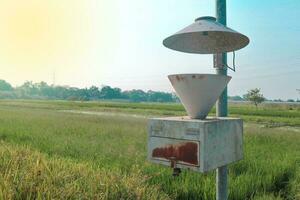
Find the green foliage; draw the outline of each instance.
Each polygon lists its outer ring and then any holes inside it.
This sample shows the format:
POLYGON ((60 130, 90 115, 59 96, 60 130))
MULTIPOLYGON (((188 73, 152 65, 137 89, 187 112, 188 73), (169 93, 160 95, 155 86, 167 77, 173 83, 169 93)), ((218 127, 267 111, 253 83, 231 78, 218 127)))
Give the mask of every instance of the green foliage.
POLYGON ((12 91, 13 89, 13 88, 9 83, 4 80, 0 80, 0 91, 12 91))
MULTIPOLYGON (((147 119, 126 114, 137 109, 140 116, 150 111, 173 112, 180 113, 182 107, 176 104, 158 104, 95 102, 31 101, 10 102, 6 101, 0 101, 0 138, 3 142, 0 145, 0 199, 63 199, 215 199, 215 173, 200 174, 184 170, 180 177, 173 179, 170 168, 154 165, 146 161, 147 135, 147 119), (79 114, 83 111, 93 111, 94 113, 79 114), (79 113, 65 112, 70 109, 79 113)), ((230 189, 229 198, 234 200, 245 199, 299 199, 300 195, 300 156, 300 140, 299 127, 287 127, 271 128, 261 125, 245 123, 244 152, 244 160, 229 166, 230 189)), ((260 112, 244 104, 241 108, 255 113, 260 112)), ((270 114, 272 109, 280 110, 284 113, 288 111, 283 107, 270 106, 270 114)), ((292 120, 299 117, 296 115, 282 118, 292 120)), ((250 117, 257 117, 254 115, 246 115, 250 117)), ((234 111, 238 111, 237 105, 234 111)), ((298 110, 295 106, 293 111, 298 110)))
POLYGON ((101 89, 100 94, 100 96, 104 99, 113 99, 113 98, 117 99, 121 99, 122 97, 121 89, 119 88, 112 88, 109 86, 105 86, 101 89))
MULTIPOLYGON (((300 168, 297 168, 295 172, 295 176, 293 178, 288 184, 288 190, 290 191, 290 195, 287 195, 288 199, 299 200, 300 200, 300 168)), ((300 161, 298 160, 299 161, 295 164, 298 166, 300 166, 300 161)))
POLYGON ((125 100, 135 102, 145 102, 149 101, 154 102, 174 102, 179 100, 175 95, 171 93, 150 91, 146 92, 140 90, 136 90, 124 91, 122 92, 120 88, 113 88, 109 86, 104 86, 101 88, 94 86, 89 87, 91 88, 80 88, 65 86, 60 86, 48 85, 46 82, 34 83, 31 81, 27 81, 22 85, 18 87, 14 88, 8 83, 4 80, 0 80, 0 98, 5 99, 13 99, 17 98, 22 99, 54 99, 79 101, 100 100, 113 100, 111 99, 125 100))
POLYGON ((263 103, 261 102, 265 101, 265 99, 263 95, 263 94, 260 93, 260 89, 258 88, 253 89, 249 90, 245 96, 243 97, 247 100, 252 102, 256 107, 257 109, 258 104, 263 103))
MULTIPOLYGON (((78 110, 104 112, 114 113, 119 112, 136 115, 157 116, 175 116, 186 115, 186 112, 181 104, 173 103, 143 103, 121 102, 109 102, 89 101, 91 102, 66 101, 30 100, 2 100, 0 103, 2 106, 17 107, 24 107, 32 109, 36 109, 41 108, 45 109, 66 110, 78 110)), ((247 103, 229 103, 229 115, 233 117, 240 117, 248 122, 249 121, 274 126, 282 126, 286 125, 295 126, 300 126, 300 104, 292 104, 265 103, 257 109, 253 109, 253 107, 247 103)), ((214 115, 216 109, 212 108, 210 115, 214 115)))
POLYGON ((234 96, 230 97, 229 95, 228 100, 235 101, 244 101, 244 99, 242 97, 238 96, 234 96))
POLYGON ((296 101, 292 99, 288 99, 287 102, 294 102, 296 101))
POLYGON ((22 147, 1 142, 0 149, 0 199, 6 200, 21 199, 85 199, 112 199, 110 200, 119 199, 169 199, 167 195, 159 191, 159 187, 145 184, 147 177, 141 173, 140 169, 133 167, 134 172, 129 175, 123 175, 121 172, 94 168, 90 164, 76 163, 70 159, 46 156, 38 152, 22 147))

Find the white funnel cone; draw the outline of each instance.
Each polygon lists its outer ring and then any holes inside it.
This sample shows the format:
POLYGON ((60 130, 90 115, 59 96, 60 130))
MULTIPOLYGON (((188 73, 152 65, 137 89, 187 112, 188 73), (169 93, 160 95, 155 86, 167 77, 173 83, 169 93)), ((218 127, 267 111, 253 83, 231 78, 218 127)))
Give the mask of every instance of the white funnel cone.
POLYGON ((189 116, 194 119, 205 119, 211 109, 231 79, 231 77, 226 75, 206 74, 177 74, 173 75, 169 75, 168 77, 172 84, 172 85, 179 97, 189 116))

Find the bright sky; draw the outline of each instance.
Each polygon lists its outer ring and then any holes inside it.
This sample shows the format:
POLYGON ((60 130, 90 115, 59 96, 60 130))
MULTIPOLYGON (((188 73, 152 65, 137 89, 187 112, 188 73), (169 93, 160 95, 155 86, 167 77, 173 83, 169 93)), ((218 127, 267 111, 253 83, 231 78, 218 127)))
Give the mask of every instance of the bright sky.
MULTIPOLYGON (((187 0, 183 1, 165 0, 46 0, 0 0, 0 78, 6 80, 14 85, 21 85, 25 80, 40 81, 45 81, 52 84, 55 76, 55 84, 82 87, 109 85, 123 89, 133 89, 173 91, 166 75, 177 73, 214 73, 212 65, 212 56, 187 54, 170 50, 162 46, 163 39, 190 24, 199 16, 215 15, 215 1, 209 0, 187 0)), ((295 88, 300 88, 300 22, 300 0, 276 0, 270 1, 248 0, 227 0, 228 26, 250 37, 250 45, 236 53, 237 72, 229 72, 233 78, 229 85, 229 95, 243 95, 248 90, 256 87, 261 88, 266 98, 296 99, 300 97, 295 88)), ((231 63, 231 55, 229 55, 229 66, 231 63)))

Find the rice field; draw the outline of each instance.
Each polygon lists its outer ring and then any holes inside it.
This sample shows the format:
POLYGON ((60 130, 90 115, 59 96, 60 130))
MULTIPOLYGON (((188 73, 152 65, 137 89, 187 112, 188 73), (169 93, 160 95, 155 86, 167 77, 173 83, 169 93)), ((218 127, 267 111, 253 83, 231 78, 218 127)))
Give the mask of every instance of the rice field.
MULTIPOLYGON (((159 116, 182 115, 186 113, 180 104, 159 104, 100 102, 35 101, 17 101, 1 100, 0 105, 0 200, 13 199, 215 199, 215 173, 200 174, 186 170, 177 178, 172 177, 172 169, 152 164, 146 160, 147 128, 147 117, 159 116)), ((229 166, 229 199, 279 199, 296 200, 300 199, 300 105, 262 105, 259 109, 247 104, 230 104, 230 116, 239 116, 245 120, 244 153, 245 159, 229 166)))

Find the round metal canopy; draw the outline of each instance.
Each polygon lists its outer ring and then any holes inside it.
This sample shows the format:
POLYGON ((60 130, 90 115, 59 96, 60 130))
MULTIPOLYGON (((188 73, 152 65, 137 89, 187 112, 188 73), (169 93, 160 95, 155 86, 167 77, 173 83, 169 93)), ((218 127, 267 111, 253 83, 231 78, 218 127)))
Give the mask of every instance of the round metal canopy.
POLYGON ((234 51, 243 48, 249 44, 249 39, 248 37, 225 26, 217 22, 214 17, 200 17, 195 20, 195 22, 182 30, 167 38, 163 41, 163 45, 169 48, 174 50, 188 53, 205 54, 209 54, 222 53, 234 51))

